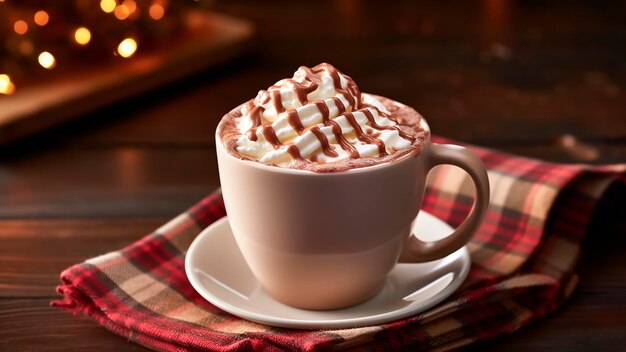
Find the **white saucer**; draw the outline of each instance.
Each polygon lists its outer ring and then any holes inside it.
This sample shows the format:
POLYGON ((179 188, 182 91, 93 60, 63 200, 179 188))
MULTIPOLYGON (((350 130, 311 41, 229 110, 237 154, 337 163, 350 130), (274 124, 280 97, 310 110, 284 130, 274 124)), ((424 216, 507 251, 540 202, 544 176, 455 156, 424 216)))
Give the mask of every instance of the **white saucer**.
MULTIPOLYGON (((192 285, 199 294, 214 305, 230 313, 245 319, 272 326, 303 329, 319 329, 344 328, 379 324, 405 318, 426 310, 436 305, 452 294, 462 283, 468 274, 470 266, 469 250, 465 247, 442 259, 422 264, 398 264, 389 275, 384 288, 377 296, 362 304, 344 309, 328 311, 311 311, 290 307, 274 300, 260 286, 247 265, 235 242, 227 218, 223 218, 208 227, 198 235, 189 248, 185 262, 186 273, 192 285)), ((452 228, 431 214, 421 211, 416 219, 414 227, 422 240, 430 241, 445 237, 452 232, 452 228)))

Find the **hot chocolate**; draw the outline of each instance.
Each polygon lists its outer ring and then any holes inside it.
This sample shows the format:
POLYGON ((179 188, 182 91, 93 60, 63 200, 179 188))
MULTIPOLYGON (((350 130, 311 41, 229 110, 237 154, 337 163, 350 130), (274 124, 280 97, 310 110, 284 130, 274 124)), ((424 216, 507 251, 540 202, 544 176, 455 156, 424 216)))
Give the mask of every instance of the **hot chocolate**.
POLYGON ((466 244, 479 226, 489 200, 489 181, 480 157, 460 146, 431 143, 427 123, 414 109, 386 98, 361 93, 354 81, 326 63, 312 68, 302 67, 291 78, 282 80, 258 94, 256 98, 233 110, 222 119, 216 132, 216 153, 224 202, 234 237, 249 268, 267 293, 280 302, 303 309, 339 309, 363 302, 379 293, 401 254, 404 261, 423 262, 438 259, 456 251, 466 244), (469 216, 454 233, 442 240, 425 243, 411 235, 412 224, 420 209, 428 172, 439 164, 456 165, 467 171, 476 186, 476 201, 469 216))
POLYGON ((405 105, 383 97, 362 93, 351 78, 341 73, 330 64, 323 63, 312 68, 300 67, 291 78, 281 80, 267 89, 260 91, 256 97, 225 115, 219 127, 218 134, 228 152, 237 158, 255 161, 274 166, 322 172, 339 171, 385 163, 410 154, 419 154, 429 133, 422 117, 413 109, 405 105))

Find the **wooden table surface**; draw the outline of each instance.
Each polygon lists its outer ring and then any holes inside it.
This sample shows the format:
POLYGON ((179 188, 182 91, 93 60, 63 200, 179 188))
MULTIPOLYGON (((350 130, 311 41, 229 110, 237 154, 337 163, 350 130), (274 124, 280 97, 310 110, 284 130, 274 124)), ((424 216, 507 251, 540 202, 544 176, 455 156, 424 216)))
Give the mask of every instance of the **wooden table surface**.
MULTIPOLYGON (((224 113, 280 78, 289 76, 299 66, 328 61, 356 79, 362 90, 392 97, 415 107, 427 118, 434 133, 467 142, 552 161, 601 163, 626 162, 626 27, 624 3, 606 1, 590 3, 489 0, 474 2, 367 2, 349 0, 315 2, 316 6, 295 2, 224 1, 214 6, 220 11, 252 20, 257 26, 258 42, 249 54, 224 66, 94 113, 76 122, 0 150, 0 351, 102 350, 133 351, 144 349, 108 332, 90 320, 48 306, 62 270, 72 264, 127 245, 193 204, 218 186, 213 135, 216 123, 224 113)), ((622 350, 626 344, 626 240, 624 224, 614 226, 598 221, 590 231, 580 267, 581 281, 575 296, 558 312, 531 324, 515 334, 474 346, 469 349, 522 351, 533 350, 622 350)))

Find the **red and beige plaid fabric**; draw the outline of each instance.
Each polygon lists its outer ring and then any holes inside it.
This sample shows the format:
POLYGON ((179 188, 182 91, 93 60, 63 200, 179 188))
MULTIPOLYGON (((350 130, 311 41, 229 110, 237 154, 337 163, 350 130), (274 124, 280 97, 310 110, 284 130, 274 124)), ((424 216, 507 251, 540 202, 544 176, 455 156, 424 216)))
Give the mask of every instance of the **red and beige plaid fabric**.
MULTIPOLYGON (((597 203, 611 182, 626 182, 626 165, 598 167, 555 164, 506 155, 490 150, 473 148, 483 159, 488 169, 492 192, 490 207, 482 227, 469 245, 472 261, 471 272, 461 290, 439 306, 410 318, 384 325, 337 330, 309 331, 275 328, 250 322, 221 311, 200 297, 191 286, 184 273, 184 255, 190 243, 203 228, 225 215, 221 194, 217 191, 152 233, 126 248, 97 257, 69 268, 61 274, 62 283, 57 290, 64 298, 51 303, 76 314, 85 314, 113 332, 152 349, 167 351, 198 350, 297 350, 356 349, 379 350, 407 347, 414 349, 449 349, 512 332, 534 319, 554 310, 571 294, 578 280, 574 270, 581 248, 581 241, 597 203)), ((439 167, 431 173, 423 209, 455 226, 462 221, 472 205, 472 184, 460 170, 450 167, 439 167)), ((437 138, 435 142, 450 142, 437 138)))

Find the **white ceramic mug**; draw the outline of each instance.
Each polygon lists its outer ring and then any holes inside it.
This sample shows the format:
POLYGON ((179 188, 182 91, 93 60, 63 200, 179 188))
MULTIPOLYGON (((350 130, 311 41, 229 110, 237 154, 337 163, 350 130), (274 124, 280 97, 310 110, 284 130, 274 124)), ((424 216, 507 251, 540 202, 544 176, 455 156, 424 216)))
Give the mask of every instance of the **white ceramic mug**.
POLYGON ((218 126, 216 137, 218 164, 222 190, 229 221, 237 243, 252 272, 267 292, 274 298, 288 305, 306 309, 338 309, 361 303, 377 294, 384 284, 385 278, 400 258, 406 262, 424 262, 444 257, 465 245, 478 228, 488 205, 489 185, 486 170, 480 158, 470 151, 460 146, 431 144, 429 136, 419 156, 408 155, 388 163, 338 172, 322 173, 269 166, 258 162, 241 160, 228 153, 220 139, 218 126), (410 235, 411 226, 420 209, 428 171, 440 164, 458 165, 470 175, 476 188, 475 205, 465 221, 448 237, 438 241, 425 243, 410 235))

